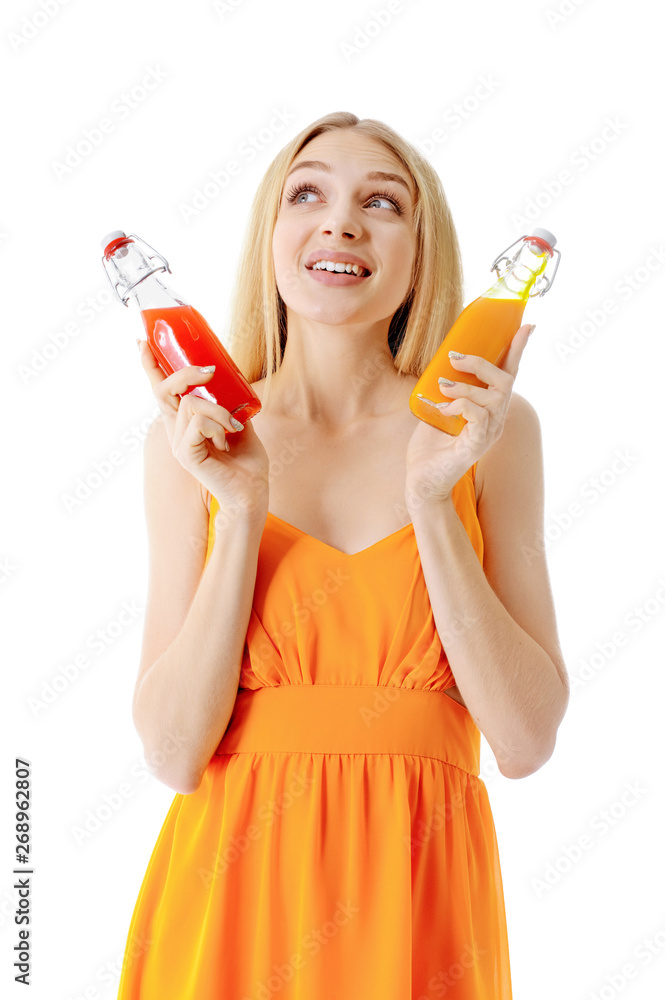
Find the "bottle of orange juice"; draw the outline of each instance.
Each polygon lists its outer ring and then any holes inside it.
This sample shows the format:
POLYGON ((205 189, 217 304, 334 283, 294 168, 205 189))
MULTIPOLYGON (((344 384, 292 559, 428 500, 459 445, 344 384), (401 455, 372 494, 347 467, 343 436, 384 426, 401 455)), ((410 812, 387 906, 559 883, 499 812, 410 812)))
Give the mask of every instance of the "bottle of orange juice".
POLYGON ((467 421, 460 415, 445 415, 445 411, 438 408, 437 403, 450 401, 439 384, 439 378, 486 387, 475 375, 455 369, 449 363, 448 351, 481 356, 495 365, 500 366, 519 327, 528 299, 545 293, 551 287, 560 259, 560 251, 554 249, 557 240, 547 229, 535 228, 531 235, 522 236, 499 255, 491 267, 500 277, 489 289, 464 308, 452 326, 410 395, 409 404, 411 410, 417 417, 453 435, 459 435, 467 421), (554 254, 558 255, 550 278, 543 274, 554 254), (506 264, 503 274, 499 275, 499 266, 504 260, 506 264), (516 246, 513 257, 504 256, 516 246))

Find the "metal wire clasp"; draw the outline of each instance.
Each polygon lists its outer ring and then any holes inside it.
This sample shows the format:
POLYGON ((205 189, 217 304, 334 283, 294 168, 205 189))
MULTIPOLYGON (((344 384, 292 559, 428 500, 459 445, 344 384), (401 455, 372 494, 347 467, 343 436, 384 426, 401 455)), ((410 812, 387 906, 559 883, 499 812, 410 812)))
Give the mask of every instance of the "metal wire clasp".
POLYGON ((514 260, 515 254, 512 259, 506 256, 507 252, 517 245, 525 240, 536 243, 546 250, 557 255, 553 273, 549 279, 544 273, 538 277, 533 288, 529 294, 529 298, 543 295, 550 289, 557 271, 561 255, 559 250, 555 248, 550 248, 548 244, 543 240, 537 237, 526 234, 517 239, 498 255, 490 269, 495 271, 498 278, 502 277, 498 265, 505 260, 509 265, 514 260))
POLYGON ((152 255, 146 254, 146 260, 151 261, 157 259, 162 262, 160 266, 155 266, 144 274, 139 279, 129 286, 126 287, 126 293, 123 297, 118 290, 118 286, 122 283, 119 281, 114 281, 109 270, 109 260, 103 254, 101 261, 112 289, 119 301, 124 305, 128 307, 130 294, 137 285, 152 274, 162 271, 166 271, 170 274, 172 274, 167 259, 136 234, 132 233, 126 237, 127 241, 132 240, 152 251, 152 255))

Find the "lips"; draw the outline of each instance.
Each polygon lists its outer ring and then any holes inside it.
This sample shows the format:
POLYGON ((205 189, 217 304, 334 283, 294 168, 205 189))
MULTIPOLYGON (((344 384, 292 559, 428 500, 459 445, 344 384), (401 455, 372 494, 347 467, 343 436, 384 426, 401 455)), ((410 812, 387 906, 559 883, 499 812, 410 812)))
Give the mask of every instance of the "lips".
POLYGON ((330 271, 326 269, 308 268, 308 272, 312 279, 318 283, 325 285, 338 286, 350 286, 359 284, 369 280, 369 275, 365 276, 353 274, 353 273, 330 271))

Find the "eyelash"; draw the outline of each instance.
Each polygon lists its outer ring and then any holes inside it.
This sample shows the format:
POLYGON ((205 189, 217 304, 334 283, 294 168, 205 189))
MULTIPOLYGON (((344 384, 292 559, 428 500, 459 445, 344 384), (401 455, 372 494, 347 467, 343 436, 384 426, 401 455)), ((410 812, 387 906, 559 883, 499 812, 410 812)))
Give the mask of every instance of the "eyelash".
MULTIPOLYGON (((286 197, 289 203, 294 203, 298 195, 304 191, 312 191, 320 196, 322 193, 315 185, 305 182, 296 185, 289 191, 286 197)), ((391 201, 395 207, 397 214, 404 214, 404 204, 394 195, 384 191, 375 191, 367 201, 372 201, 379 197, 391 201)))

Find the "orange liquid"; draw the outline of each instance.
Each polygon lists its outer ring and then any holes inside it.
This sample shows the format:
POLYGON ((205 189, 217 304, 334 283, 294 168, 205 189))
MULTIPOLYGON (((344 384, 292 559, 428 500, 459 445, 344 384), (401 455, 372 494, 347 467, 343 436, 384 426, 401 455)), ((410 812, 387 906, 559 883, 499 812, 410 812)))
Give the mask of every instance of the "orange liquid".
POLYGON ((214 375, 203 385, 194 387, 183 394, 193 394, 212 401, 222 406, 243 423, 261 409, 261 402, 224 347, 200 313, 189 305, 147 309, 141 312, 149 344, 166 376, 189 365, 199 366, 216 365, 214 375))
POLYGON ((480 381, 475 375, 455 369, 449 362, 448 351, 481 356, 493 364, 500 366, 521 323, 526 302, 519 299, 504 299, 481 296, 463 309, 411 393, 409 404, 411 411, 419 418, 453 435, 459 435, 467 421, 460 415, 445 416, 445 412, 426 402, 420 395, 436 403, 450 401, 452 397, 445 396, 438 384, 439 377, 486 388, 486 384, 480 381))

